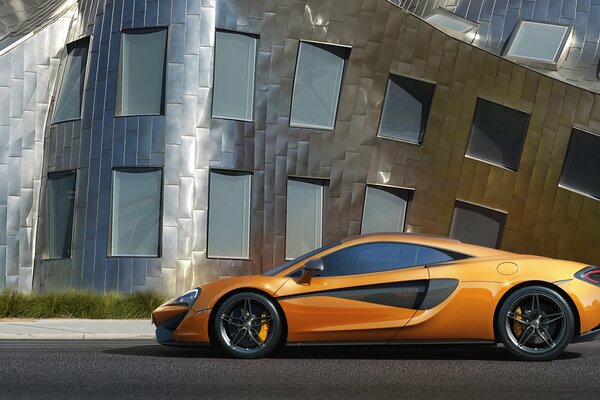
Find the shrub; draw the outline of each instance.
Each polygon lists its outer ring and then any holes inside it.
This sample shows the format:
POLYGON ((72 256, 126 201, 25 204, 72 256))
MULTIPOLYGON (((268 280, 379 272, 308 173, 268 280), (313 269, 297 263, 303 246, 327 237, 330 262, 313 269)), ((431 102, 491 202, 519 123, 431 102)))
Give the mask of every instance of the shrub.
POLYGON ((131 294, 124 294, 112 293, 102 294, 89 291, 71 291, 40 293, 24 294, 14 290, 0 291, 0 318, 75 318, 98 319, 140 319, 149 318, 151 311, 166 301, 163 296, 153 292, 142 292, 131 294))

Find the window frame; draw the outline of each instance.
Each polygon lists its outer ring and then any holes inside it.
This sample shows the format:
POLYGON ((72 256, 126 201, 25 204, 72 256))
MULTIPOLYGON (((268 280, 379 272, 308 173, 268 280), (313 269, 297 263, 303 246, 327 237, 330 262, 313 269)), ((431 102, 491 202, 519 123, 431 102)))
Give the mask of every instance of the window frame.
POLYGON ((67 122, 79 121, 83 119, 83 114, 85 103, 85 93, 87 88, 87 84, 89 76, 90 50, 92 46, 93 35, 88 35, 66 44, 63 49, 66 54, 64 65, 61 66, 62 70, 60 73, 60 79, 57 80, 56 84, 57 91, 53 97, 55 98, 52 112, 51 125, 55 125, 67 122), (87 43, 86 61, 84 73, 82 77, 83 81, 83 86, 81 92, 81 97, 79 117, 70 119, 60 120, 56 120, 56 114, 57 110, 63 83, 66 73, 69 54, 72 48, 82 45, 83 43, 87 43))
MULTIPOLYGON (((499 224, 499 232, 494 249, 500 249, 504 238, 504 234, 507 223, 508 216, 508 212, 468 201, 464 200, 456 199, 453 210, 447 237, 456 240, 461 240, 452 235, 454 228, 454 223, 456 216, 456 211, 458 207, 458 204, 463 204, 463 209, 476 210, 483 210, 485 213, 479 213, 489 218, 494 219, 490 217, 496 214, 501 214, 505 217, 503 219, 499 224)), ((474 246, 489 247, 482 245, 476 245, 474 246)))
POLYGON ((117 118, 138 117, 149 116, 166 116, 166 87, 168 63, 170 51, 169 41, 170 33, 170 25, 157 25, 155 26, 145 26, 137 28, 122 28, 120 31, 120 37, 119 60, 117 68, 117 79, 115 91, 115 104, 114 117, 117 118), (120 94, 122 98, 122 91, 119 90, 121 78, 121 67, 123 58, 123 54, 125 35, 134 32, 148 32, 148 33, 161 31, 162 30, 166 30, 164 59, 161 94, 161 98, 160 113, 126 114, 121 113, 118 106, 120 94))
POLYGON ((329 131, 334 131, 336 126, 341 100, 345 77, 347 72, 348 64, 350 59, 352 47, 351 45, 335 44, 327 42, 308 40, 298 40, 298 44, 296 52, 296 57, 293 76, 289 112, 289 127, 292 128, 309 129, 329 131), (293 103, 296 84, 296 79, 301 46, 302 43, 304 43, 318 47, 322 46, 327 47, 336 47, 345 49, 345 56, 343 59, 343 64, 342 73, 340 79, 340 87, 337 96, 337 102, 334 113, 333 123, 331 127, 292 123, 292 117, 293 103))
POLYGON ((123 166, 113 167, 111 170, 111 182, 109 206, 108 236, 107 245, 107 251, 106 258, 113 258, 123 259, 127 258, 136 258, 157 259, 162 258, 163 245, 164 203, 164 196, 165 192, 164 187, 165 177, 164 170, 164 166, 146 165, 140 166, 134 165, 136 166, 123 166), (113 221, 114 203, 113 205, 115 184, 115 172, 120 171, 143 170, 141 169, 157 171, 161 171, 160 193, 159 206, 159 213, 157 247, 157 255, 112 255, 112 249, 113 221))
POLYGON ((565 154, 564 160, 562 164, 558 187, 565 190, 593 199, 600 202, 600 192, 598 196, 595 195, 576 188, 565 183, 563 183, 563 178, 567 163, 567 158, 571 149, 573 134, 575 130, 579 131, 583 134, 593 135, 600 144, 600 134, 595 133, 581 128, 576 127, 572 127, 571 133, 565 154))
POLYGON ((404 74, 389 72, 383 99, 378 123, 376 136, 378 138, 411 144, 413 145, 422 146, 427 127, 429 124, 429 117, 434 98, 437 88, 437 82, 425 79, 412 77, 404 74), (419 134, 419 139, 416 141, 404 138, 393 137, 381 132, 381 128, 390 85, 390 81, 393 80, 392 76, 402 79, 406 79, 432 86, 431 97, 426 113, 425 123, 422 128, 422 130, 419 134))
POLYGON ((414 188, 410 188, 394 186, 390 185, 372 184, 367 183, 365 189, 365 193, 363 203, 361 218, 360 234, 363 235, 363 227, 367 202, 368 189, 371 188, 384 191, 401 198, 403 198, 397 194, 402 192, 406 194, 406 207, 404 215, 402 230, 397 233, 404 233, 406 228, 406 220, 408 216, 410 206, 411 206, 414 195, 415 190, 414 188))
POLYGON ((206 239, 205 244, 206 251, 205 258, 211 260, 227 260, 252 261, 252 210, 252 200, 253 178, 254 172, 249 170, 236 169, 214 168, 210 167, 208 173, 208 180, 206 229, 206 239), (247 256, 236 257, 228 256, 223 256, 209 255, 209 245, 210 219, 209 215, 210 211, 211 175, 212 172, 214 172, 226 175, 248 175, 250 179, 249 185, 248 208, 249 206, 247 239, 248 241, 248 252, 247 256))
POLYGON ((558 70, 566 58, 570 48, 571 47, 566 44, 571 41, 574 33, 574 29, 573 25, 529 19, 519 18, 510 36, 503 49, 502 54, 505 58, 525 65, 537 67, 554 70, 558 70), (519 55, 510 54, 513 45, 519 34, 520 29, 528 23, 553 26, 567 28, 560 43, 553 60, 543 59, 531 57, 526 57, 519 55))
POLYGON ((483 96, 477 96, 476 104, 471 123, 469 132, 469 136, 465 150, 465 157, 474 160, 498 167, 510 172, 517 173, 519 169, 523 155, 525 144, 529 130, 529 126, 531 121, 531 113, 515 107, 504 104, 483 96), (478 105, 480 99, 512 110, 520 112, 527 115, 527 126, 523 135, 522 142, 519 151, 519 155, 516 169, 493 160, 488 160, 482 157, 476 156, 478 155, 469 154, 469 150, 472 142, 473 134, 473 130, 475 126, 475 121, 477 114, 478 105))
POLYGON ((249 122, 254 122, 255 112, 256 84, 257 72, 257 64, 260 45, 260 34, 256 34, 247 32, 243 32, 227 29, 215 28, 214 41, 214 59, 212 65, 212 89, 210 110, 212 119, 236 121, 249 122), (251 115, 250 119, 236 118, 214 115, 214 98, 215 78, 217 39, 217 33, 219 32, 230 34, 235 34, 250 37, 255 40, 254 59, 252 82, 252 100, 251 115))
POLYGON ((479 29, 479 24, 456 14, 440 6, 423 18, 426 22, 438 29, 451 36, 459 39, 468 43, 472 43, 477 37, 479 29), (445 25, 433 22, 428 18, 439 15, 448 19, 462 22, 470 27, 469 29, 462 31, 455 30, 445 25))
POLYGON ((77 213, 77 203, 79 198, 78 194, 79 182, 77 169, 67 169, 65 170, 48 171, 46 175, 46 191, 45 189, 46 197, 45 205, 46 213, 46 223, 45 232, 47 240, 46 241, 46 252, 45 257, 42 257, 42 261, 67 260, 73 259, 73 246, 75 235, 75 224, 77 213), (51 234, 50 210, 50 197, 49 192, 50 182, 49 175, 60 174, 63 173, 73 173, 75 177, 75 181, 73 205, 73 217, 71 229, 70 248, 71 249, 69 257, 51 257, 50 242, 49 238, 51 234))
POLYGON ((284 249, 284 262, 291 261, 307 253, 307 252, 301 254, 295 257, 288 257, 287 252, 288 222, 288 189, 290 180, 294 180, 321 186, 321 216, 320 237, 319 244, 316 249, 320 248, 324 246, 324 217, 326 214, 326 200, 328 196, 326 190, 329 186, 329 179, 325 178, 318 178, 294 176, 288 176, 286 182, 286 192, 285 223, 284 240, 285 238, 284 249))

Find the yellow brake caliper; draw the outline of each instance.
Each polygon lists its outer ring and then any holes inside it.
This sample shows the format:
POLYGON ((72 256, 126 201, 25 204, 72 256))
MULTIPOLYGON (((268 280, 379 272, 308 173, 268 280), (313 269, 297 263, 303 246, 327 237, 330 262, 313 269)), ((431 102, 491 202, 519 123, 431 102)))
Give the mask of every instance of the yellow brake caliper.
MULTIPOLYGON (((265 322, 267 321, 265 319, 261 319, 261 327, 259 333, 258 331, 258 335, 260 339, 263 343, 265 342, 269 332, 269 324, 265 322)), ((263 318, 267 316, 264 314, 261 316, 263 318)))
MULTIPOLYGON (((523 329, 522 330, 522 325, 519 321, 514 321, 513 324, 513 328, 516 336, 519 337, 521 336, 523 329)), ((515 314, 521 314, 522 314, 522 310, 520 306, 515 309, 515 314)), ((518 320, 522 320, 522 318, 520 315, 516 315, 515 318, 518 320)))

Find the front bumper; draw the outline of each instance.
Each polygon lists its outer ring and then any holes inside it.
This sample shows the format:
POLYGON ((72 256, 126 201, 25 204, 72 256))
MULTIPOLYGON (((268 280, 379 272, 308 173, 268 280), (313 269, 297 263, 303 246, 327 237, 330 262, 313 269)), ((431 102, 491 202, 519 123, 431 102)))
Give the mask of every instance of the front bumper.
POLYGON ((208 331, 209 327, 210 309, 195 311, 184 305, 163 305, 152 312, 152 321, 156 327, 156 338, 159 343, 164 344, 205 344, 209 343, 208 331))

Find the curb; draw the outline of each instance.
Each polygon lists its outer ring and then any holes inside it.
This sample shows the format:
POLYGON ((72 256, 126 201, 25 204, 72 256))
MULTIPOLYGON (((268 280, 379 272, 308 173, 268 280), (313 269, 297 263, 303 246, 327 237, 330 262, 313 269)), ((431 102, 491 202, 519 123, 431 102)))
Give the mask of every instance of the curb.
POLYGON ((141 334, 133 333, 135 334, 119 333, 62 333, 58 334, 54 333, 49 334, 43 333, 32 334, 30 333, 24 333, 20 334, 0 334, 0 340, 142 340, 155 339, 155 334, 141 334))

